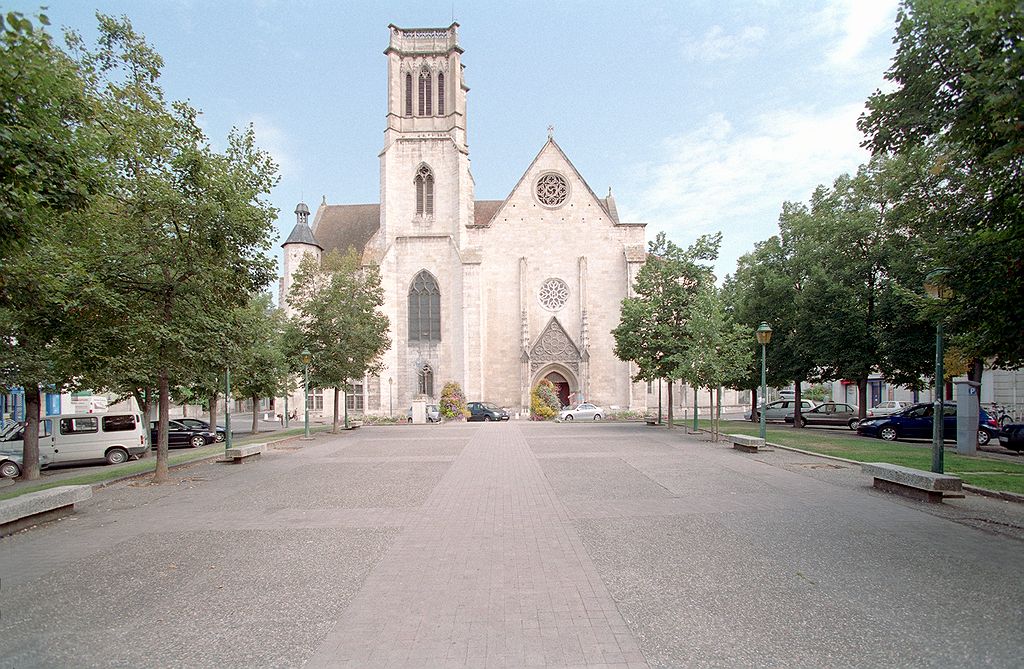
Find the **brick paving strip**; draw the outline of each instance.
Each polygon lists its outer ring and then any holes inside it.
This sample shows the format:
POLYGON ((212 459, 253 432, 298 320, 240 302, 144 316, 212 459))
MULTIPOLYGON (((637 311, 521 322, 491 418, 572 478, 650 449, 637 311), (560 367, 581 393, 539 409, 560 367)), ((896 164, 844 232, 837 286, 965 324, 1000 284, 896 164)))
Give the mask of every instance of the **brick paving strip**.
POLYGON ((552 667, 593 666, 647 667, 644 657, 583 546, 565 510, 549 484, 517 425, 507 423, 479 428, 426 501, 420 513, 370 573, 357 595, 308 663, 308 667, 439 666, 447 667, 478 666, 552 667))

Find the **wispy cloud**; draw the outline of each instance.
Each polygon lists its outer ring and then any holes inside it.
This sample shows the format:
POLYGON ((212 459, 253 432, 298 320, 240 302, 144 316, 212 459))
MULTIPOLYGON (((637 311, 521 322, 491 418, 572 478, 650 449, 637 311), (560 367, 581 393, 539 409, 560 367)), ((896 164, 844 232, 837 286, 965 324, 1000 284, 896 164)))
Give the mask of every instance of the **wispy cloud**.
POLYGON ((743 28, 738 32, 730 34, 726 33, 721 26, 714 25, 703 36, 697 39, 684 39, 683 48, 683 54, 688 60, 704 62, 723 61, 742 58, 752 53, 764 39, 766 32, 764 28, 757 26, 748 26, 743 28))
POLYGON ((291 146, 292 142, 285 132, 268 117, 261 115, 254 115, 245 121, 244 125, 252 124, 255 132, 257 146, 269 154, 277 164, 280 175, 296 176, 299 172, 301 163, 293 157, 291 146))
POLYGON ((707 232, 723 231, 725 237, 720 265, 729 271, 737 256, 751 249, 754 242, 775 234, 781 205, 785 200, 806 200, 818 184, 830 184, 841 172, 852 172, 869 157, 860 146, 861 137, 856 128, 856 120, 864 106, 858 103, 816 112, 812 110, 782 110, 762 113, 740 127, 721 114, 711 115, 699 125, 664 141, 661 159, 638 168, 630 190, 638 195, 619 199, 623 206, 631 202, 639 206, 624 206, 624 219, 648 222, 649 237, 662 229, 681 243, 707 232))
POLYGON ((854 67, 873 39, 893 31, 898 0, 829 0, 824 8, 813 16, 814 25, 833 39, 833 43, 826 53, 825 65, 831 67, 846 68, 854 67))

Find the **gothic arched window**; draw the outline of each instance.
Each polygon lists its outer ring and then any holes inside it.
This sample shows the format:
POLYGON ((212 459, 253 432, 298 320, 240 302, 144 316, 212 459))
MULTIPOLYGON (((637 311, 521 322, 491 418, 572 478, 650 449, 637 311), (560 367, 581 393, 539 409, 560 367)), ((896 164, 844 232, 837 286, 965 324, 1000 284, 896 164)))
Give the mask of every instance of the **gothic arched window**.
POLYGON ((437 282, 429 272, 423 270, 416 275, 409 291, 408 300, 408 330, 410 342, 435 342, 441 340, 440 312, 440 294, 437 282))
POLYGON ((418 389, 419 393, 432 398, 434 394, 433 389, 433 370, 429 364, 424 364, 418 372, 418 389))
POLYGON ((414 180, 416 191, 416 216, 432 216, 434 212, 434 179, 430 168, 426 165, 421 165, 418 169, 414 180))
POLYGON ((437 115, 444 115, 445 111, 444 107, 445 105, 445 91, 444 87, 445 79, 443 73, 438 73, 437 78, 437 115))
POLYGON ((419 82, 419 116, 432 116, 432 85, 430 72, 426 70, 420 73, 419 82))
POLYGON ((404 114, 407 118, 413 116, 413 82, 411 73, 407 73, 405 79, 405 107, 404 114))

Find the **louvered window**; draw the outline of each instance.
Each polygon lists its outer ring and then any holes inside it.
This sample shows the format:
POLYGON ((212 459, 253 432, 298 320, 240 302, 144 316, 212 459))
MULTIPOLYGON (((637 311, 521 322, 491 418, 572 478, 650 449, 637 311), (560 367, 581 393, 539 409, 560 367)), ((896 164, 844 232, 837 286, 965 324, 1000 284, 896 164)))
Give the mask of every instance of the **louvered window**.
POLYGON ((431 76, 429 71, 424 71, 420 74, 419 83, 419 116, 428 116, 432 115, 432 93, 431 76))
POLYGON ((413 116, 413 83, 411 74, 407 72, 405 79, 405 107, 404 114, 407 118, 413 116))
POLYGON ((417 172, 415 179, 416 195, 416 216, 432 216, 434 212, 434 179, 430 168, 425 165, 421 165, 417 172))
POLYGON ((445 88, 444 90, 445 79, 443 73, 439 73, 437 76, 437 115, 444 115, 445 111, 445 88))
POLYGON ((440 294, 437 282, 429 272, 424 270, 417 274, 410 289, 408 299, 408 330, 410 342, 433 342, 441 340, 440 317, 440 294))

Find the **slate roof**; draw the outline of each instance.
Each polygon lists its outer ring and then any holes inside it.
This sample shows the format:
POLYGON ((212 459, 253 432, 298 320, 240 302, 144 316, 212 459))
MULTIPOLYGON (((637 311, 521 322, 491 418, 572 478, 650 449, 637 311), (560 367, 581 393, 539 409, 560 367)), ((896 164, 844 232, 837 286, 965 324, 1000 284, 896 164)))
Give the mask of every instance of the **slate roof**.
POLYGON ((361 204, 359 205, 322 205, 318 208, 313 225, 313 233, 326 250, 338 249, 344 253, 350 247, 355 249, 358 254, 362 255, 368 242, 380 227, 380 204, 361 204))
POLYGON ((294 227, 287 239, 281 246, 294 243, 314 245, 323 248, 317 241, 308 225, 304 223, 297 223, 294 227))

